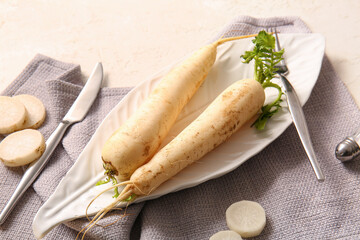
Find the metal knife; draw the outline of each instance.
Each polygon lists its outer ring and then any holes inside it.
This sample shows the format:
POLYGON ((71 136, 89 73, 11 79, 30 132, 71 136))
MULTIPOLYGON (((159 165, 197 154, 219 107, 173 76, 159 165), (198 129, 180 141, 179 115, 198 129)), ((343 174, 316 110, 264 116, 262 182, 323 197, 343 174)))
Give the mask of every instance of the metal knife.
POLYGON ((85 85, 69 110, 58 126, 46 141, 46 149, 40 158, 36 161, 29 165, 13 194, 0 214, 0 225, 4 223, 7 218, 18 201, 28 188, 29 188, 45 166, 56 147, 61 140, 68 127, 73 124, 83 120, 95 99, 100 89, 103 77, 103 68, 101 63, 97 63, 85 85))

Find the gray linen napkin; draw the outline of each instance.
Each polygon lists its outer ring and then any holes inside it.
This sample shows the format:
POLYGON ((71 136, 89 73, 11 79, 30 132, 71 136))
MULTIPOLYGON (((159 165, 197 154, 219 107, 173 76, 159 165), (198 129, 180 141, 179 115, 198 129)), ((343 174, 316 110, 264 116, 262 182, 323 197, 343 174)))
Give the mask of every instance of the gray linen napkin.
MULTIPOLYGON (((227 207, 236 201, 245 200, 257 201, 265 208, 267 215, 267 224, 261 235, 253 239, 360 239, 360 186, 360 162, 341 163, 334 158, 334 149, 336 144, 354 130, 360 118, 360 112, 346 88, 336 74, 327 57, 325 56, 318 81, 309 100, 304 108, 314 146, 327 179, 322 183, 317 183, 293 124, 276 140, 261 152, 230 173, 192 188, 169 194, 160 198, 143 203, 131 205, 126 212, 133 214, 124 218, 107 228, 95 227, 87 234, 86 239, 207 239, 219 230, 226 230, 225 212, 227 207)), ((117 89, 103 88, 85 120, 71 127, 67 133, 47 166, 0 230, 0 239, 33 239, 31 227, 32 219, 41 205, 51 194, 59 182, 72 165, 101 121, 126 93, 129 89, 117 89)), ((80 66, 64 63, 38 55, 2 95, 14 95, 24 93, 33 94, 43 100, 48 112, 48 117, 41 130, 45 137, 49 136, 80 91, 81 77, 80 66)), ((276 26, 282 33, 311 32, 299 17, 289 17, 258 19, 243 16, 237 18, 218 34, 239 35, 256 33, 264 28, 276 26)), ((0 207, 2 208, 14 189, 22 174, 22 169, 11 169, 0 165, 1 182, 0 207)), ((45 239, 74 239, 78 231, 87 224, 87 220, 79 219, 56 227, 47 235, 45 239)), ((99 223, 105 225, 118 219, 121 212, 113 211, 118 215, 108 216, 99 223)))

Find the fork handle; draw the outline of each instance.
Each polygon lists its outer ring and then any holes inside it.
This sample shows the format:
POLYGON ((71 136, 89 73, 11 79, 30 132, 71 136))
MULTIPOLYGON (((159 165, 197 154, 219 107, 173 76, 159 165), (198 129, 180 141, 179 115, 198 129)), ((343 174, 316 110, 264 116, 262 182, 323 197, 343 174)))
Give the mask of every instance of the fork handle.
POLYGON ((280 74, 280 79, 283 84, 287 98, 288 107, 299 136, 302 142, 304 148, 309 159, 316 176, 319 181, 324 181, 325 178, 322 172, 316 156, 313 147, 310 136, 305 117, 302 107, 294 88, 292 86, 285 76, 280 74))

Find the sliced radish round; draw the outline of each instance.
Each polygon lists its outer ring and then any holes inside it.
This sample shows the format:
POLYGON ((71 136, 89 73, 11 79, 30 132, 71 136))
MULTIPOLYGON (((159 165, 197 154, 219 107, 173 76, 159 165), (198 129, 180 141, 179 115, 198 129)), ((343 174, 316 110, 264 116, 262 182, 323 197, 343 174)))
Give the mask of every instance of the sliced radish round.
POLYGON ((0 159, 6 166, 13 167, 22 166, 30 163, 39 158, 43 153, 45 149, 45 141, 43 135, 37 130, 29 129, 25 129, 11 134, 4 138, 0 143, 0 159))
POLYGON ((27 120, 24 126, 23 125, 23 129, 28 128, 35 128, 33 129, 40 127, 43 122, 44 122, 46 115, 46 111, 44 106, 42 102, 36 97, 31 95, 25 94, 21 94, 23 95, 19 95, 13 96, 13 98, 19 101, 24 105, 28 115, 27 120))
POLYGON ((259 235, 265 227, 266 221, 265 211, 262 206, 258 203, 253 201, 248 201, 244 200, 235 203, 230 206, 226 211, 226 219, 228 227, 232 230, 240 234, 242 238, 254 237, 259 235))
POLYGON ((209 240, 242 240, 242 237, 236 232, 230 230, 226 230, 224 231, 220 231, 216 233, 209 238, 209 240))
POLYGON ((0 96, 0 134, 8 134, 23 128, 23 126, 25 123, 27 119, 27 113, 23 104, 19 101, 10 97, 6 96, 0 96))

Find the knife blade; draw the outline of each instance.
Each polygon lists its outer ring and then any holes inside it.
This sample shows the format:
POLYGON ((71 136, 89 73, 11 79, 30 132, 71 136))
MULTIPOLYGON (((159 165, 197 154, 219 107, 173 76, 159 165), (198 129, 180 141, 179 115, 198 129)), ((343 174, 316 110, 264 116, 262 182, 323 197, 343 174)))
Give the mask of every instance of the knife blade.
POLYGON ((96 64, 96 65, 82 90, 62 120, 54 131, 46 141, 46 149, 40 158, 31 164, 29 165, 13 194, 0 214, 0 225, 2 225, 13 209, 18 201, 25 192, 32 184, 44 167, 69 126, 75 123, 82 121, 96 98, 102 83, 103 77, 103 68, 100 62, 96 64))

